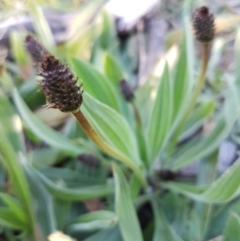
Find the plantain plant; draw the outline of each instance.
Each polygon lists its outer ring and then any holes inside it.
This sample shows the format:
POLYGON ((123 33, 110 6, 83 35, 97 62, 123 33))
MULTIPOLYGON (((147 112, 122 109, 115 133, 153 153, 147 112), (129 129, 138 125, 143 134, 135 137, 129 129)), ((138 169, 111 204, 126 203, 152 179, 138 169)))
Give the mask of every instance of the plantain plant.
MULTIPOLYGON (((46 37, 46 42, 39 40, 42 36, 51 35, 40 8, 29 3, 28 7, 36 22, 38 37, 24 33, 14 32, 11 37, 12 51, 16 64, 8 62, 1 73, 0 110, 0 158, 1 162, 0 175, 0 229, 2 237, 6 240, 39 240, 130 241, 176 241, 209 240, 220 236, 224 240, 236 240, 240 229, 239 177, 240 165, 239 159, 223 173, 217 171, 219 147, 222 142, 230 138, 238 141, 237 133, 239 110, 239 73, 240 39, 239 30, 235 39, 236 69, 232 78, 226 77, 216 93, 209 92, 207 84, 215 55, 215 44, 219 42, 215 18, 207 6, 196 8, 193 13, 184 15, 182 37, 178 58, 175 64, 162 59, 163 69, 157 78, 152 76, 142 85, 133 90, 133 78, 131 64, 126 64, 126 52, 121 52, 112 21, 105 12, 101 15, 102 21, 101 29, 97 28, 98 22, 82 26, 84 30, 80 34, 76 30, 74 37, 60 47, 54 46, 52 36, 46 37), (183 170, 192 165, 197 165, 196 172, 190 177, 184 174, 183 170), (201 49, 200 61, 195 57, 194 38, 198 41, 201 49), (77 45, 87 39, 94 44, 88 50, 77 45), (90 61, 83 60, 87 50, 90 54, 90 61), (50 123, 54 128, 45 123, 50 123)), ((85 9, 89 14, 83 19, 77 17, 76 21, 83 23, 96 13, 96 5, 91 1, 85 9)))

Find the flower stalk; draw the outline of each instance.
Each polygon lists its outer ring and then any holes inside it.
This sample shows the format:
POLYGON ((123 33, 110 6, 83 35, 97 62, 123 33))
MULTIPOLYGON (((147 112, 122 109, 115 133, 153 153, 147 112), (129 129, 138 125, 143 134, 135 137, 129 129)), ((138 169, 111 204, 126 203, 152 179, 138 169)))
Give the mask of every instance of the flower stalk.
POLYGON ((139 166, 138 166, 131 160, 126 156, 108 144, 93 128, 84 115, 80 109, 80 107, 83 101, 83 95, 82 85, 77 85, 77 80, 71 72, 69 68, 60 63, 60 61, 50 54, 44 51, 44 48, 34 39, 30 37, 27 37, 25 43, 26 49, 30 54, 35 61, 38 62, 41 71, 39 75, 42 76, 42 80, 40 81, 40 85, 46 97, 47 104, 46 107, 49 108, 54 108, 58 109, 63 112, 71 112, 77 120, 89 138, 104 152, 116 159, 120 161, 130 168, 135 174, 144 186, 148 185, 147 184, 139 166))
POLYGON ((137 176, 144 186, 146 186, 146 181, 143 177, 142 173, 139 167, 135 165, 134 165, 130 159, 126 156, 111 146, 93 129, 91 125, 86 118, 81 110, 80 109, 71 113, 75 116, 75 117, 88 137, 104 152, 110 156, 114 157, 115 158, 123 163, 127 166, 134 171, 135 175, 137 176))
POLYGON ((168 149, 168 156, 172 153, 180 135, 195 106, 198 98, 203 88, 206 79, 206 75, 210 54, 210 44, 214 37, 215 31, 214 19, 213 14, 210 14, 207 7, 203 6, 204 7, 199 8, 193 13, 192 18, 193 26, 195 34, 195 37, 200 43, 201 41, 202 55, 200 71, 195 87, 194 87, 192 96, 190 102, 190 104, 183 117, 179 125, 172 138, 171 143, 168 149))

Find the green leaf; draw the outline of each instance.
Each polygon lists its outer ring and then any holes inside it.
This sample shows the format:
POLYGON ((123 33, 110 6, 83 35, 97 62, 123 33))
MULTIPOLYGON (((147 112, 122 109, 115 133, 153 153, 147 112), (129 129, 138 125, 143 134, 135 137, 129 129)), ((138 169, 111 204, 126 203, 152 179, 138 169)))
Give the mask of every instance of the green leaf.
POLYGON ((39 5, 38 5, 31 1, 27 1, 28 8, 32 18, 33 18, 34 21, 33 22, 35 29, 39 37, 42 41, 48 50, 54 50, 55 48, 55 42, 50 28, 46 20, 42 10, 39 5))
MULTIPOLYGON (((200 185, 208 185, 212 183, 215 180, 216 176, 217 168, 216 168, 218 160, 218 151, 214 151, 213 153, 199 162, 197 180, 197 184, 200 185)), ((213 205, 211 204, 202 203, 198 203, 197 202, 196 207, 197 216, 200 221, 201 225, 200 240, 204 240, 205 235, 208 228, 211 217, 213 214, 213 205)))
POLYGON ((240 218, 236 213, 232 213, 229 218, 225 228, 224 230, 223 237, 223 241, 235 241, 237 237, 240 237, 240 218))
MULTIPOLYGON (((35 228, 34 218, 32 208, 31 194, 30 192, 28 183, 18 157, 17 154, 11 145, 11 144, 6 135, 2 125, 0 125, 0 134, 1 138, 0 147, 0 159, 7 171, 11 181, 13 183, 14 187, 16 190, 20 200, 23 206, 26 210, 26 215, 27 213, 28 219, 29 227, 32 232, 34 232, 35 228)), ((19 156, 22 154, 18 152, 19 156)))
POLYGON ((40 226, 42 233, 46 236, 50 234, 56 230, 55 217, 52 198, 49 194, 45 187, 38 176, 34 174, 34 169, 29 166, 26 162, 22 162, 25 164, 23 166, 28 179, 32 195, 32 198, 34 202, 35 210, 34 208, 36 218, 40 226))
POLYGON ((195 138, 195 139, 200 141, 198 143, 193 145, 194 139, 176 151, 168 161, 167 167, 172 169, 177 170, 199 159, 203 158, 214 151, 219 145, 229 134, 237 118, 238 114, 238 95, 234 85, 230 82, 228 82, 229 88, 225 95, 226 101, 224 107, 221 113, 220 112, 220 117, 216 121, 216 125, 213 131, 206 137, 200 140, 199 137, 195 138))
POLYGON ((84 240, 85 241, 123 241, 120 231, 118 226, 115 227, 110 229, 104 230, 95 234, 84 240))
POLYGON ((3 226, 13 229, 23 230, 26 231, 28 227, 27 227, 26 223, 25 223, 18 219, 19 218, 15 215, 14 211, 9 208, 4 208, 0 207, 0 225, 3 226))
POLYGON ((10 37, 11 47, 11 48, 14 58, 16 62, 17 63, 21 65, 25 65, 28 61, 28 59, 26 53, 24 49, 23 42, 23 34, 18 31, 11 31, 10 37))
POLYGON ((122 236, 123 236, 124 241, 143 241, 143 239, 138 219, 136 213, 136 211, 131 198, 131 195, 128 184, 120 168, 115 164, 114 163, 113 167, 115 183, 115 209, 119 219, 119 224, 122 236))
POLYGON ((124 76, 122 69, 120 67, 116 61, 113 57, 113 56, 108 53, 105 54, 104 63, 104 71, 107 77, 111 80, 115 87, 115 88, 119 88, 119 82, 124 76))
POLYGON ((181 136, 181 139, 183 139, 190 135, 198 128, 200 127, 205 119, 213 114, 215 107, 215 102, 213 101, 209 101, 207 102, 202 104, 194 110, 186 125, 185 131, 184 132, 181 136))
POLYGON ((14 102, 22 118, 26 124, 29 129, 37 136, 46 143, 53 147, 54 147, 62 151, 64 151, 72 155, 78 155, 84 152, 80 147, 74 144, 68 139, 64 136, 47 126, 42 122, 31 112, 23 101, 16 89, 13 92, 13 96, 14 102))
POLYGON ((84 88, 86 91, 100 101, 108 105, 114 109, 118 111, 120 111, 120 106, 118 101, 117 94, 111 82, 104 76, 93 67, 91 65, 76 58, 71 58, 70 61, 73 66, 75 74, 76 74, 79 79, 83 82, 84 88))
POLYGON ((97 132, 97 133, 101 135, 103 139, 107 141, 110 145, 123 153, 129 157, 133 163, 137 163, 141 164, 140 159, 138 155, 138 151, 136 141, 131 129, 125 119, 121 115, 111 108, 104 104, 98 101, 89 95, 85 93, 83 99, 84 97, 83 107, 82 105, 82 110, 84 114, 97 132))
POLYGON ((171 121, 172 113, 172 88, 170 78, 169 80, 168 66, 166 65, 161 79, 158 88, 153 108, 149 118, 147 133, 149 141, 149 151, 151 154, 150 160, 154 161, 156 157, 161 149, 164 142, 168 134, 171 121))
POLYGON ((100 229, 110 228, 116 225, 118 220, 118 218, 116 214, 112 212, 103 210, 99 210, 101 211, 97 211, 85 214, 75 219, 73 223, 71 223, 67 229, 68 229, 72 232, 87 231, 94 231, 100 229))
POLYGON ((21 121, 19 117, 15 112, 12 106, 7 98, 0 92, 0 110, 1 122, 0 124, 4 127, 5 131, 5 132, 15 151, 25 152, 24 140, 22 132, 22 125, 21 121))
POLYGON ((59 199, 68 200, 72 200, 72 201, 76 200, 80 201, 81 200, 86 200, 99 197, 104 197, 109 195, 113 193, 113 187, 110 185, 104 184, 106 185, 98 185, 86 187, 84 187, 76 189, 72 189, 61 186, 54 183, 47 178, 42 174, 39 172, 35 170, 36 175, 38 175, 46 187, 52 195, 59 198, 59 199))
POLYGON ((206 202, 211 203, 224 203, 228 202, 236 197, 240 194, 240 184, 239 180, 240 164, 240 160, 238 160, 224 174, 209 186, 200 187, 191 185, 174 183, 175 182, 163 183, 162 185, 167 188, 171 190, 185 195, 198 201, 206 202))
POLYGON ((239 198, 237 198, 227 204, 221 205, 222 206, 216 205, 218 206, 213 206, 212 212, 211 219, 208 226, 208 229, 205 235, 204 240, 208 240, 212 239, 217 236, 218 236, 223 233, 224 228, 226 227, 226 223, 231 213, 235 213, 239 215, 240 215, 240 202, 239 198))
POLYGON ((27 225, 28 223, 28 218, 26 214, 22 205, 16 200, 8 194, 6 193, 0 193, 0 198, 14 214, 18 220, 19 219, 23 224, 27 225))
POLYGON ((101 33, 99 37, 99 41, 100 41, 101 48, 106 49, 110 49, 115 45, 117 44, 117 40, 115 36, 116 36, 114 22, 111 16, 107 11, 103 11, 102 14, 102 28, 101 33))
POLYGON ((179 170, 179 169, 184 167, 201 158, 203 158, 216 149, 223 140, 225 139, 229 132, 229 128, 226 124, 224 119, 220 119, 222 120, 219 120, 216 126, 212 132, 209 136, 203 139, 197 137, 178 150, 173 154, 171 158, 167 164, 167 167, 172 169, 175 170, 179 170))
POLYGON ((239 91, 240 87, 240 30, 238 30, 235 42, 235 57, 236 69, 235 67, 236 71, 236 83, 239 91))
POLYGON ((152 241, 183 241, 177 234, 171 225, 167 221, 162 209, 159 206, 156 200, 154 198, 152 201, 152 205, 153 209, 155 226, 154 232, 153 239, 152 241))
POLYGON ((189 80, 187 76, 187 68, 188 70, 187 61, 187 52, 186 41, 183 41, 181 48, 181 52, 178 60, 175 74, 173 80, 172 89, 173 87, 173 94, 172 92, 173 97, 172 118, 172 120, 171 118, 173 124, 176 125, 176 124, 182 116, 184 111, 182 111, 186 108, 186 104, 188 104, 187 100, 189 97, 189 84, 188 82, 189 80))

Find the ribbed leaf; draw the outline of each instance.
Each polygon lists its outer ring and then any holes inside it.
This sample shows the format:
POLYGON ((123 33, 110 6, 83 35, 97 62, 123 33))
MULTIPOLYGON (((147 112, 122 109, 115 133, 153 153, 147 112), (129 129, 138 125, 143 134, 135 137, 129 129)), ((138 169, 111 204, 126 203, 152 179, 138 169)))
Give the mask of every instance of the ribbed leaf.
POLYGON ((213 114, 213 112, 215 108, 215 102, 213 101, 209 101, 205 103, 204 103, 198 107, 194 110, 191 117, 190 117, 188 122, 187 122, 185 130, 181 136, 181 139, 183 139, 190 135, 192 133, 198 128, 201 126, 204 120, 213 114))
POLYGON ((6 204, 10 211, 11 210, 13 212, 17 219, 21 220, 22 224, 23 224, 27 225, 28 221, 28 218, 26 214, 22 205, 16 200, 8 194, 6 193, 0 193, 0 199, 6 204))
POLYGON ((224 230, 223 237, 223 241, 235 241, 237 237, 240 237, 240 218, 236 213, 232 213, 230 216, 228 221, 224 230))
POLYGON ((114 110, 106 105, 98 101, 86 93, 83 95, 84 100, 82 110, 85 115, 90 122, 96 130, 109 144, 117 149, 126 155, 130 158, 132 162, 139 163, 140 165, 139 159, 136 141, 131 129, 124 118, 118 113, 114 110))
POLYGON ((110 229, 104 230, 95 234, 84 240, 85 241, 116 241, 123 241, 120 231, 118 226, 115 227, 110 229))
POLYGON ((213 203, 223 203, 228 202, 236 197, 240 194, 240 182, 239 178, 240 166, 240 160, 238 160, 235 164, 230 167, 224 174, 209 186, 201 187, 190 185, 174 183, 166 183, 162 185, 175 192, 184 194, 185 195, 196 200, 204 202, 213 203))
POLYGON ((28 3, 28 8, 32 18, 33 18, 34 21, 33 22, 35 29, 35 30, 40 38, 41 38, 42 42, 48 50, 54 50, 55 46, 55 42, 50 28, 46 20, 42 10, 39 5, 38 5, 31 1, 26 1, 27 5, 28 3))
POLYGON ((75 58, 71 58, 70 61, 78 78, 83 82, 84 86, 84 90, 85 90, 97 99, 102 102, 108 105, 119 112, 120 108, 119 103, 117 98, 117 94, 111 82, 93 67, 89 64, 80 60, 75 58))
POLYGON ((110 54, 106 53, 105 55, 104 62, 104 69, 105 73, 107 76, 115 86, 115 87, 119 88, 119 82, 124 76, 124 75, 120 67, 116 61, 110 54))
POLYGON ((43 123, 31 112, 23 101, 16 89, 13 92, 13 96, 14 102, 22 118, 26 124, 29 129, 37 136, 42 140, 51 146, 66 152, 73 155, 78 155, 84 152, 85 151, 78 146, 74 144, 68 139, 64 136, 47 126, 43 123))
POLYGON ((236 90, 232 83, 228 82, 230 88, 226 94, 226 102, 218 120, 216 121, 216 125, 214 129, 207 137, 200 139, 196 145, 192 146, 194 139, 187 143, 186 146, 181 147, 171 158, 167 164, 169 168, 173 168, 171 169, 177 170, 197 160, 206 156, 215 150, 219 145, 229 134, 237 118, 238 112, 238 98, 236 90))
POLYGON ((15 151, 25 152, 24 139, 22 133, 22 125, 21 121, 19 117, 15 112, 9 100, 0 92, 0 110, 1 122, 0 124, 3 126, 11 144, 13 146, 15 151))
POLYGON ((116 43, 116 36, 114 22, 112 17, 107 11, 103 11, 102 14, 102 28, 101 33, 99 37, 99 41, 101 46, 101 48, 105 49, 109 49, 113 47, 116 43))
POLYGON ((118 220, 118 218, 116 214, 112 212, 103 210, 99 210, 101 211, 97 211, 85 214, 75 219, 73 223, 70 224, 67 228, 70 232, 89 231, 93 231, 101 229, 110 228, 116 225, 118 220))
POLYGON ((23 34, 19 32, 15 31, 12 31, 10 36, 11 46, 12 52, 16 62, 17 63, 20 65, 25 65, 28 61, 27 55, 26 54, 24 50, 23 41, 23 34))
POLYGON ((28 227, 25 223, 18 219, 18 218, 15 214, 13 210, 9 208, 4 208, 0 207, 0 225, 3 226, 13 229, 15 229, 27 231, 28 227))
POLYGON ((34 169, 30 167, 30 166, 23 162, 23 166, 28 179, 32 194, 35 206, 35 210, 36 218, 38 222, 40 225, 42 233, 46 236, 55 231, 56 230, 55 217, 54 213, 52 197, 50 196, 45 187, 38 176, 34 174, 34 169))
POLYGON ((72 189, 64 187, 61 186, 54 183, 45 177, 44 175, 37 171, 35 171, 36 175, 38 175, 39 176, 46 187, 52 195, 59 198, 59 199, 68 200, 73 200, 71 201, 78 200, 87 200, 92 198, 103 197, 107 196, 113 193, 113 187, 109 185, 98 185, 87 187, 80 188, 76 189, 72 189))
POLYGON ((172 226, 168 222, 166 219, 162 210, 159 206, 156 200, 152 200, 152 204, 154 216, 154 224, 155 228, 154 231, 153 240, 151 241, 183 241, 177 234, 174 230, 172 226))
POLYGON ((0 145, 0 160, 7 171, 10 179, 13 184, 16 191, 22 204, 26 211, 26 214, 28 218, 28 224, 29 224, 27 228, 33 232, 34 232, 35 228, 34 218, 32 208, 32 202, 31 195, 28 183, 21 165, 17 154, 13 148, 5 133, 4 128, 1 124, 0 126, 0 134, 1 138, 0 145))
POLYGON ((123 236, 124 241, 143 241, 143 239, 138 219, 137 218, 136 211, 131 198, 131 195, 128 184, 121 170, 118 166, 114 164, 113 166, 115 183, 115 209, 119 219, 119 224, 122 236, 123 236))
POLYGON ((169 78, 168 68, 166 64, 162 77, 160 81, 151 115, 149 116, 148 131, 147 131, 149 142, 149 151, 151 154, 150 160, 154 160, 159 152, 165 140, 168 133, 171 121, 172 113, 172 89, 171 82, 169 78))

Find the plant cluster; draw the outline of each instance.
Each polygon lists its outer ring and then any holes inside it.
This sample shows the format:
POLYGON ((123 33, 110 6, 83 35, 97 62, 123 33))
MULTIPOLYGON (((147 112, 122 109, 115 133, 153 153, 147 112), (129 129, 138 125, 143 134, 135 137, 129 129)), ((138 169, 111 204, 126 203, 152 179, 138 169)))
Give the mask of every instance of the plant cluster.
POLYGON ((217 21, 207 6, 199 7, 191 14, 186 10, 183 20, 178 58, 173 65, 168 59, 161 61, 163 67, 158 76, 150 76, 144 84, 133 89, 134 78, 132 66, 127 47, 121 48, 114 29, 112 19, 103 11, 99 17, 102 21, 100 29, 98 20, 85 26, 86 21, 95 16, 98 6, 93 0, 83 10, 89 14, 83 19, 77 16, 76 23, 84 29, 73 28, 73 38, 59 46, 55 45, 49 28, 42 14, 41 9, 29 2, 29 9, 36 23, 37 37, 28 33, 16 32, 11 33, 11 50, 15 63, 8 61, 2 65, 0 88, 0 230, 3 240, 56 241, 60 240, 107 241, 177 241, 208 240, 219 237, 224 241, 233 240, 240 236, 240 204, 239 200, 240 188, 240 161, 236 160, 223 174, 217 170, 220 143, 228 139, 240 144, 238 132, 240 72, 238 66, 240 62, 240 34, 234 37, 236 58, 234 72, 225 76, 220 84, 215 74, 216 48, 219 44, 217 21), (183 169, 196 163, 197 169, 193 176, 184 175, 183 169), (196 57, 196 45, 200 50, 200 62, 196 57), (199 42, 194 46, 194 38, 199 42))

